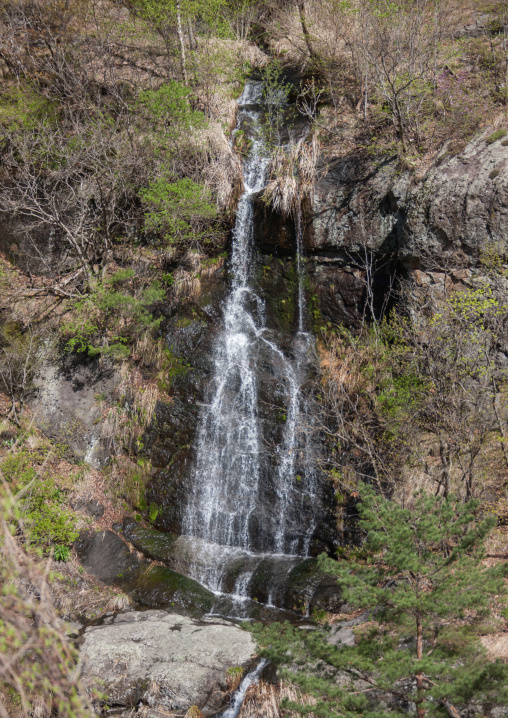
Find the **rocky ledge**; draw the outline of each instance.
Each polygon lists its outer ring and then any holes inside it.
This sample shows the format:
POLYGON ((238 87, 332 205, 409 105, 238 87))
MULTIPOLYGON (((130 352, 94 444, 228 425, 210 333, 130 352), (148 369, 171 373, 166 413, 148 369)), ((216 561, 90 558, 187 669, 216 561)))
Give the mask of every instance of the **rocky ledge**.
POLYGON ((232 623, 221 619, 209 619, 197 620, 163 611, 150 610, 143 612, 134 611, 111 618, 109 624, 91 627, 86 630, 80 653, 80 664, 84 688, 92 695, 95 688, 103 697, 94 699, 94 708, 99 713, 108 705, 108 715, 130 715, 134 712, 141 712, 148 718, 161 718, 175 711, 184 713, 193 705, 198 706, 206 717, 217 713, 228 701, 226 669, 240 666, 246 668, 252 663, 256 652, 256 646, 250 634, 232 623))

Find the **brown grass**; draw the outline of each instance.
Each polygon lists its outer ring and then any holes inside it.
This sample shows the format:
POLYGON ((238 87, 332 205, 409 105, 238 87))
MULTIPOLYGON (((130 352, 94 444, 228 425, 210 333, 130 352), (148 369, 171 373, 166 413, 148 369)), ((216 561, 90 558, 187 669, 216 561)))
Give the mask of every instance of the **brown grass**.
POLYGON ((315 134, 309 144, 303 138, 291 146, 288 152, 282 147, 277 148, 273 154, 270 166, 270 180, 265 189, 263 199, 277 211, 286 216, 295 216, 298 208, 305 197, 311 195, 316 177, 316 167, 319 154, 319 146, 315 134))
MULTIPOLYGON (((270 684, 260 681, 259 684, 251 686, 246 693, 245 699, 238 718, 297 718, 297 713, 281 708, 280 703, 284 698, 302 705, 312 705, 316 704, 316 699, 309 695, 304 694, 294 685, 281 682, 277 685, 270 684)), ((310 713, 307 718, 315 718, 314 714, 310 713)))

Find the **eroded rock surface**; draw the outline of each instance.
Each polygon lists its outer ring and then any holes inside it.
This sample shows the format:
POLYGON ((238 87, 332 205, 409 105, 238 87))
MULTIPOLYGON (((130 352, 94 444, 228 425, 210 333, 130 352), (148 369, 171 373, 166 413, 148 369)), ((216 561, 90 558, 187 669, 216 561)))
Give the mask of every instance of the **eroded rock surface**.
POLYGON ((86 629, 80 657, 83 681, 88 691, 96 686, 108 697, 103 701, 96 701, 96 711, 106 702, 109 707, 127 710, 149 706, 156 714, 171 711, 186 711, 192 704, 200 707, 205 716, 211 715, 220 709, 227 699, 225 675, 228 668, 236 666, 247 667, 252 661, 257 649, 250 634, 229 622, 218 619, 196 620, 162 611, 145 611, 119 615, 109 624, 86 629))
POLYGON ((119 373, 113 365, 107 363, 102 367, 96 359, 81 363, 73 363, 71 359, 65 359, 58 363, 48 362, 44 364, 37 377, 38 395, 32 406, 36 424, 46 435, 60 444, 67 454, 78 460, 83 460, 95 468, 100 468, 108 461, 109 451, 102 438, 101 406, 98 397, 110 397, 121 381, 119 373))
MULTIPOLYGON (((374 158, 360 154, 341 157, 320 166, 315 190, 305 209, 305 230, 304 241, 307 258, 307 269, 324 320, 355 327, 359 325, 366 300, 366 280, 372 280, 375 310, 379 310, 394 279, 402 276, 418 285, 422 273, 456 272, 474 268, 485 251, 493 250, 502 254, 508 250, 508 143, 503 136, 492 142, 493 128, 487 128, 462 147, 448 141, 424 177, 418 178, 400 164, 396 155, 374 158), (368 264, 373 276, 368 278, 365 269, 368 264)), ((260 202, 257 209, 258 244, 266 254, 284 255, 294 251, 294 239, 291 235, 292 221, 286 222, 269 211, 260 202)))

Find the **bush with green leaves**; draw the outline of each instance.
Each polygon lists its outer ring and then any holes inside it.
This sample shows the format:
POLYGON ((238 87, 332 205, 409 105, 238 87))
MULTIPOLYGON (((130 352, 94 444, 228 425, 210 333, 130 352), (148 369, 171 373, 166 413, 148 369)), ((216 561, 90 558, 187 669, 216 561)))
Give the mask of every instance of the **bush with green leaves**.
POLYGON ((63 332, 67 339, 66 346, 69 351, 83 352, 93 356, 101 354, 125 358, 130 352, 130 344, 143 333, 156 330, 160 325, 162 318, 155 318, 152 313, 153 308, 165 298, 165 292, 156 281, 143 289, 136 287, 133 269, 121 269, 95 287, 91 293, 75 301, 73 317, 63 326, 63 332))
POLYGON ((355 646, 333 645, 328 628, 306 632, 288 625, 256 626, 255 632, 265 655, 280 665, 293 665, 282 674, 317 698, 317 706, 288 705, 295 712, 327 718, 351 718, 360 714, 365 718, 383 718, 396 715, 439 716, 461 716, 456 707, 471 703, 508 704, 508 665, 488 661, 478 638, 479 630, 484 629, 493 602, 507 593, 502 579, 508 573, 506 565, 484 566, 485 542, 495 522, 478 516, 476 502, 463 503, 452 497, 437 497, 420 491, 404 506, 382 498, 366 485, 360 485, 361 502, 358 506, 360 527, 366 537, 362 550, 352 550, 346 558, 336 561, 324 556, 320 558, 321 567, 336 578, 349 605, 369 611, 364 625, 357 628, 355 646))
POLYGON ((150 128, 157 131, 157 139, 159 143, 162 137, 169 141, 170 146, 177 142, 185 141, 195 131, 203 129, 208 125, 202 112, 192 108, 192 102, 195 98, 192 90, 176 80, 169 80, 156 89, 147 90, 140 93, 139 99, 136 108, 149 123, 150 128))
POLYGON ((61 548, 70 546, 77 537, 76 524, 76 517, 74 513, 64 508, 66 499, 64 493, 58 487, 53 479, 46 476, 33 482, 20 500, 21 512, 25 531, 30 544, 49 550, 53 547, 58 547, 60 557, 56 560, 64 560, 61 548))
POLYGON ((197 183, 188 178, 174 180, 168 175, 162 175, 156 179, 146 188, 140 191, 140 197, 146 208, 145 223, 147 230, 161 235, 165 242, 170 244, 179 243, 187 245, 207 243, 214 240, 214 232, 210 225, 217 215, 217 209, 211 202, 211 193, 205 186, 197 183))
POLYGON ((291 88, 290 84, 285 82, 283 67, 279 61, 275 60, 267 64, 263 70, 263 98, 265 103, 266 111, 265 121, 263 126, 265 139, 269 147, 275 147, 283 144, 283 132, 287 130, 288 118, 288 110, 287 105, 291 88))

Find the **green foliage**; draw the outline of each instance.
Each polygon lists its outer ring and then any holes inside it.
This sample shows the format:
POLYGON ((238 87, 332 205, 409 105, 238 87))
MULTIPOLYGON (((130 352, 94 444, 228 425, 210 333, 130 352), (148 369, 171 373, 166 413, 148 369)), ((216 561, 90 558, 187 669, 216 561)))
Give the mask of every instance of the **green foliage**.
POLYGON ((76 518, 74 513, 63 508, 65 501, 65 496, 52 479, 46 477, 33 482, 28 493, 23 496, 21 503, 21 514, 29 542, 34 545, 43 547, 48 550, 52 545, 69 546, 77 537, 78 533, 75 528, 76 518))
POLYGON ((152 502, 149 507, 149 519, 151 523, 155 522, 159 513, 159 508, 156 503, 152 502))
POLYGON ((54 548, 53 557, 55 561, 64 563, 68 561, 70 557, 70 551, 69 547, 65 545, 57 544, 54 548))
MULTIPOLYGON (((201 26, 201 32, 208 32, 220 37, 228 36, 228 26, 225 21, 224 12, 229 4, 224 0, 180 0, 179 4, 182 21, 195 21, 199 19, 201 26)), ((165 27, 175 25, 177 14, 177 0, 136 0, 136 4, 143 17, 155 26, 156 30, 164 32, 165 27)))
POLYGON ((284 71, 280 62, 274 59, 264 67, 262 72, 263 78, 263 96, 266 108, 266 115, 263 127, 266 143, 271 147, 282 145, 282 140, 283 132, 288 122, 287 111, 287 105, 291 88, 291 84, 284 82, 284 71))
POLYGON ((188 178, 173 180, 167 176, 161 176, 152 182, 149 187, 140 192, 141 199, 147 208, 146 219, 146 225, 147 229, 161 234, 166 242, 190 244, 196 242, 207 242, 211 236, 206 226, 212 220, 216 217, 217 212, 216 208, 210 201, 211 197, 208 189, 188 178))
POLYGON ((337 646, 327 643, 328 629, 304 632, 289 626, 256 627, 255 632, 266 656, 280 664, 304 666, 300 671, 286 675, 318 699, 317 707, 302 708, 292 704, 287 706, 303 715, 310 712, 323 717, 361 715, 366 717, 399 715, 408 706, 414 705, 428 716, 444 716, 450 704, 461 705, 470 701, 508 703, 508 665, 487 662, 477 638, 479 625, 488 613, 492 598, 506 592, 503 580, 507 567, 486 568, 482 563, 485 542, 494 522, 477 516, 477 502, 462 503, 451 497, 445 499, 420 492, 413 497, 411 506, 405 507, 382 498, 366 485, 361 485, 360 526, 366 537, 362 556, 349 555, 348 560, 335 561, 325 556, 320 557, 321 568, 336 577, 345 599, 352 606, 371 610, 370 621, 357 629, 355 646, 337 646), (366 685, 374 692, 371 699, 362 687, 366 685))
POLYGON ((150 311, 165 298, 165 292, 156 281, 143 289, 137 289, 133 270, 121 269, 101 283, 89 294, 75 302, 73 315, 63 327, 63 333, 68 337, 66 347, 68 351, 84 352, 92 356, 101 354, 125 358, 130 352, 129 344, 143 332, 156 330, 160 325, 162 317, 156 319, 150 311))
POLYGON ((24 486, 30 483, 36 476, 36 471, 34 467, 34 462, 38 458, 26 451, 20 449, 7 455, 0 464, 0 468, 6 481, 24 486))
POLYGON ((7 88, 0 96, 0 126, 9 131, 18 130, 29 131, 35 129, 41 121, 53 124, 57 119, 57 106, 42 96, 33 88, 28 85, 18 85, 7 88))
POLYGON ((202 112, 192 109, 190 101, 193 97, 192 90, 176 80, 171 80, 154 90, 148 90, 141 93, 139 98, 138 109, 146 115, 152 129, 157 129, 160 135, 174 142, 178 140, 187 141, 190 133, 205 128, 207 123, 202 112))
POLYGON ((486 140, 486 144, 491 144, 495 142, 500 139, 503 139, 508 133, 508 131, 504 129, 498 129, 489 136, 486 140))

